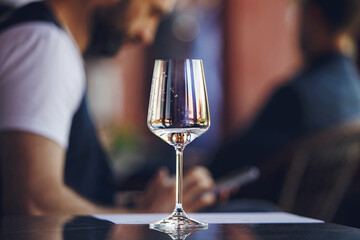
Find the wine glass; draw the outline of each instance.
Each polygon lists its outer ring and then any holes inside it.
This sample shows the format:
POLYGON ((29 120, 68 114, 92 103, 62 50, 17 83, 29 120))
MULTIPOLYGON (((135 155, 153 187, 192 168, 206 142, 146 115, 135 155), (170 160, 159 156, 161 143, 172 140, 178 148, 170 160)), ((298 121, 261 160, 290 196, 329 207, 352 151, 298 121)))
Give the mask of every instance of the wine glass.
POLYGON ((156 135, 175 148, 176 154, 176 202, 174 212, 168 217, 156 222, 150 223, 150 228, 157 229, 172 229, 176 230, 185 229, 203 229, 208 227, 208 224, 189 218, 182 207, 183 169, 183 152, 185 147, 196 138, 208 130, 210 126, 210 118, 205 80, 202 60, 188 59, 171 59, 167 60, 156 60, 155 62, 149 103, 147 124, 150 130, 156 135))

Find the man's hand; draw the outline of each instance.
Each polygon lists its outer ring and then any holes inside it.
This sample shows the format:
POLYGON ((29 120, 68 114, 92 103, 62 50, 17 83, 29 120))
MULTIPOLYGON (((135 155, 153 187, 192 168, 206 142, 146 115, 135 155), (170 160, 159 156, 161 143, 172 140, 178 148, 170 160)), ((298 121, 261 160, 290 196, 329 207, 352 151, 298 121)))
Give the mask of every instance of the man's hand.
MULTIPOLYGON (((215 203, 216 198, 214 194, 206 191, 214 187, 214 182, 208 170, 203 167, 194 167, 184 174, 183 191, 183 207, 188 212, 194 212, 211 205, 215 203)), ((175 178, 169 176, 167 169, 160 169, 156 176, 149 184, 145 192, 144 200, 139 204, 139 211, 144 212, 171 212, 175 206, 175 195, 176 189, 175 182, 175 178)))

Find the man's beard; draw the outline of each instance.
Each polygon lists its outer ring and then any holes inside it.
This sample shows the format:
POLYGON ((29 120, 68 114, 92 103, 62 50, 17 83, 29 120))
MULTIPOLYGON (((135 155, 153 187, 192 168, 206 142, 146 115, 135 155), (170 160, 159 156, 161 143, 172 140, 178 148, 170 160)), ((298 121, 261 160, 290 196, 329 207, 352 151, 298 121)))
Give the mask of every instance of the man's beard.
POLYGON ((89 44, 84 54, 86 58, 87 57, 110 57, 115 56, 125 41, 127 37, 125 27, 123 27, 123 30, 119 30, 119 27, 117 26, 119 19, 123 19, 123 21, 126 21, 125 17, 126 11, 131 0, 125 0, 114 6, 110 8, 103 8, 98 10, 94 12, 91 25, 90 32, 89 44))
POLYGON ((125 32, 118 32, 106 25, 101 22, 95 22, 93 25, 93 32, 91 36, 89 44, 85 52, 85 57, 111 57, 117 54, 123 43, 125 38, 125 32))

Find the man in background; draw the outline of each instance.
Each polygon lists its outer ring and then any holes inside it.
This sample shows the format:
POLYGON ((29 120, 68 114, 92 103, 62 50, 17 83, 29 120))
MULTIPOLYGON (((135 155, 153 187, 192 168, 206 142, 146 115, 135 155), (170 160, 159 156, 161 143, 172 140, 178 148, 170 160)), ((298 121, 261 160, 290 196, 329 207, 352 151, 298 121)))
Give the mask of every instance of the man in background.
MULTIPOLYGON (((38 215, 49 214, 87 214, 103 212, 156 212, 171 211, 175 189, 173 180, 163 168, 149 185, 142 202, 133 209, 113 208, 116 186, 112 178, 107 156, 98 140, 87 106, 85 76, 82 55, 95 56, 113 56, 124 43, 151 43, 158 24, 162 17, 172 10, 176 0, 46 0, 26 5, 18 9, 8 18, 0 23, 0 156, 2 207, 4 214, 38 215)), ((195 168, 186 173, 184 181, 184 206, 192 212, 215 202, 212 194, 198 194, 211 188, 213 183, 209 173, 204 168, 195 168)))
MULTIPOLYGON (((301 17, 300 39, 302 51, 304 56, 304 68, 284 85, 279 87, 273 94, 253 123, 245 132, 237 133, 235 137, 220 149, 213 162, 211 169, 215 178, 226 175, 234 169, 238 169, 247 165, 270 166, 274 162, 269 162, 272 155, 296 139, 304 135, 360 120, 360 85, 358 73, 353 61, 357 33, 360 27, 360 0, 302 0, 300 3, 302 12, 301 17)), ((276 185, 268 179, 264 179, 261 186, 258 184, 250 185, 239 193, 242 197, 267 199, 276 202, 281 185, 276 185)))

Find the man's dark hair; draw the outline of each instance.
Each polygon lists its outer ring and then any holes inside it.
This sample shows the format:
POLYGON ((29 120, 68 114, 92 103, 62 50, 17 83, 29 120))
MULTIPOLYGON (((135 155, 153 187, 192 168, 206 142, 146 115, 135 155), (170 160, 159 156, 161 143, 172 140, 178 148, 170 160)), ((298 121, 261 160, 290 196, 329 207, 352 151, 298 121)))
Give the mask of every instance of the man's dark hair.
POLYGON ((360 0, 302 0, 306 4, 314 4, 318 6, 323 13, 326 20, 328 24, 330 30, 335 33, 343 31, 359 32, 360 24, 360 0))

